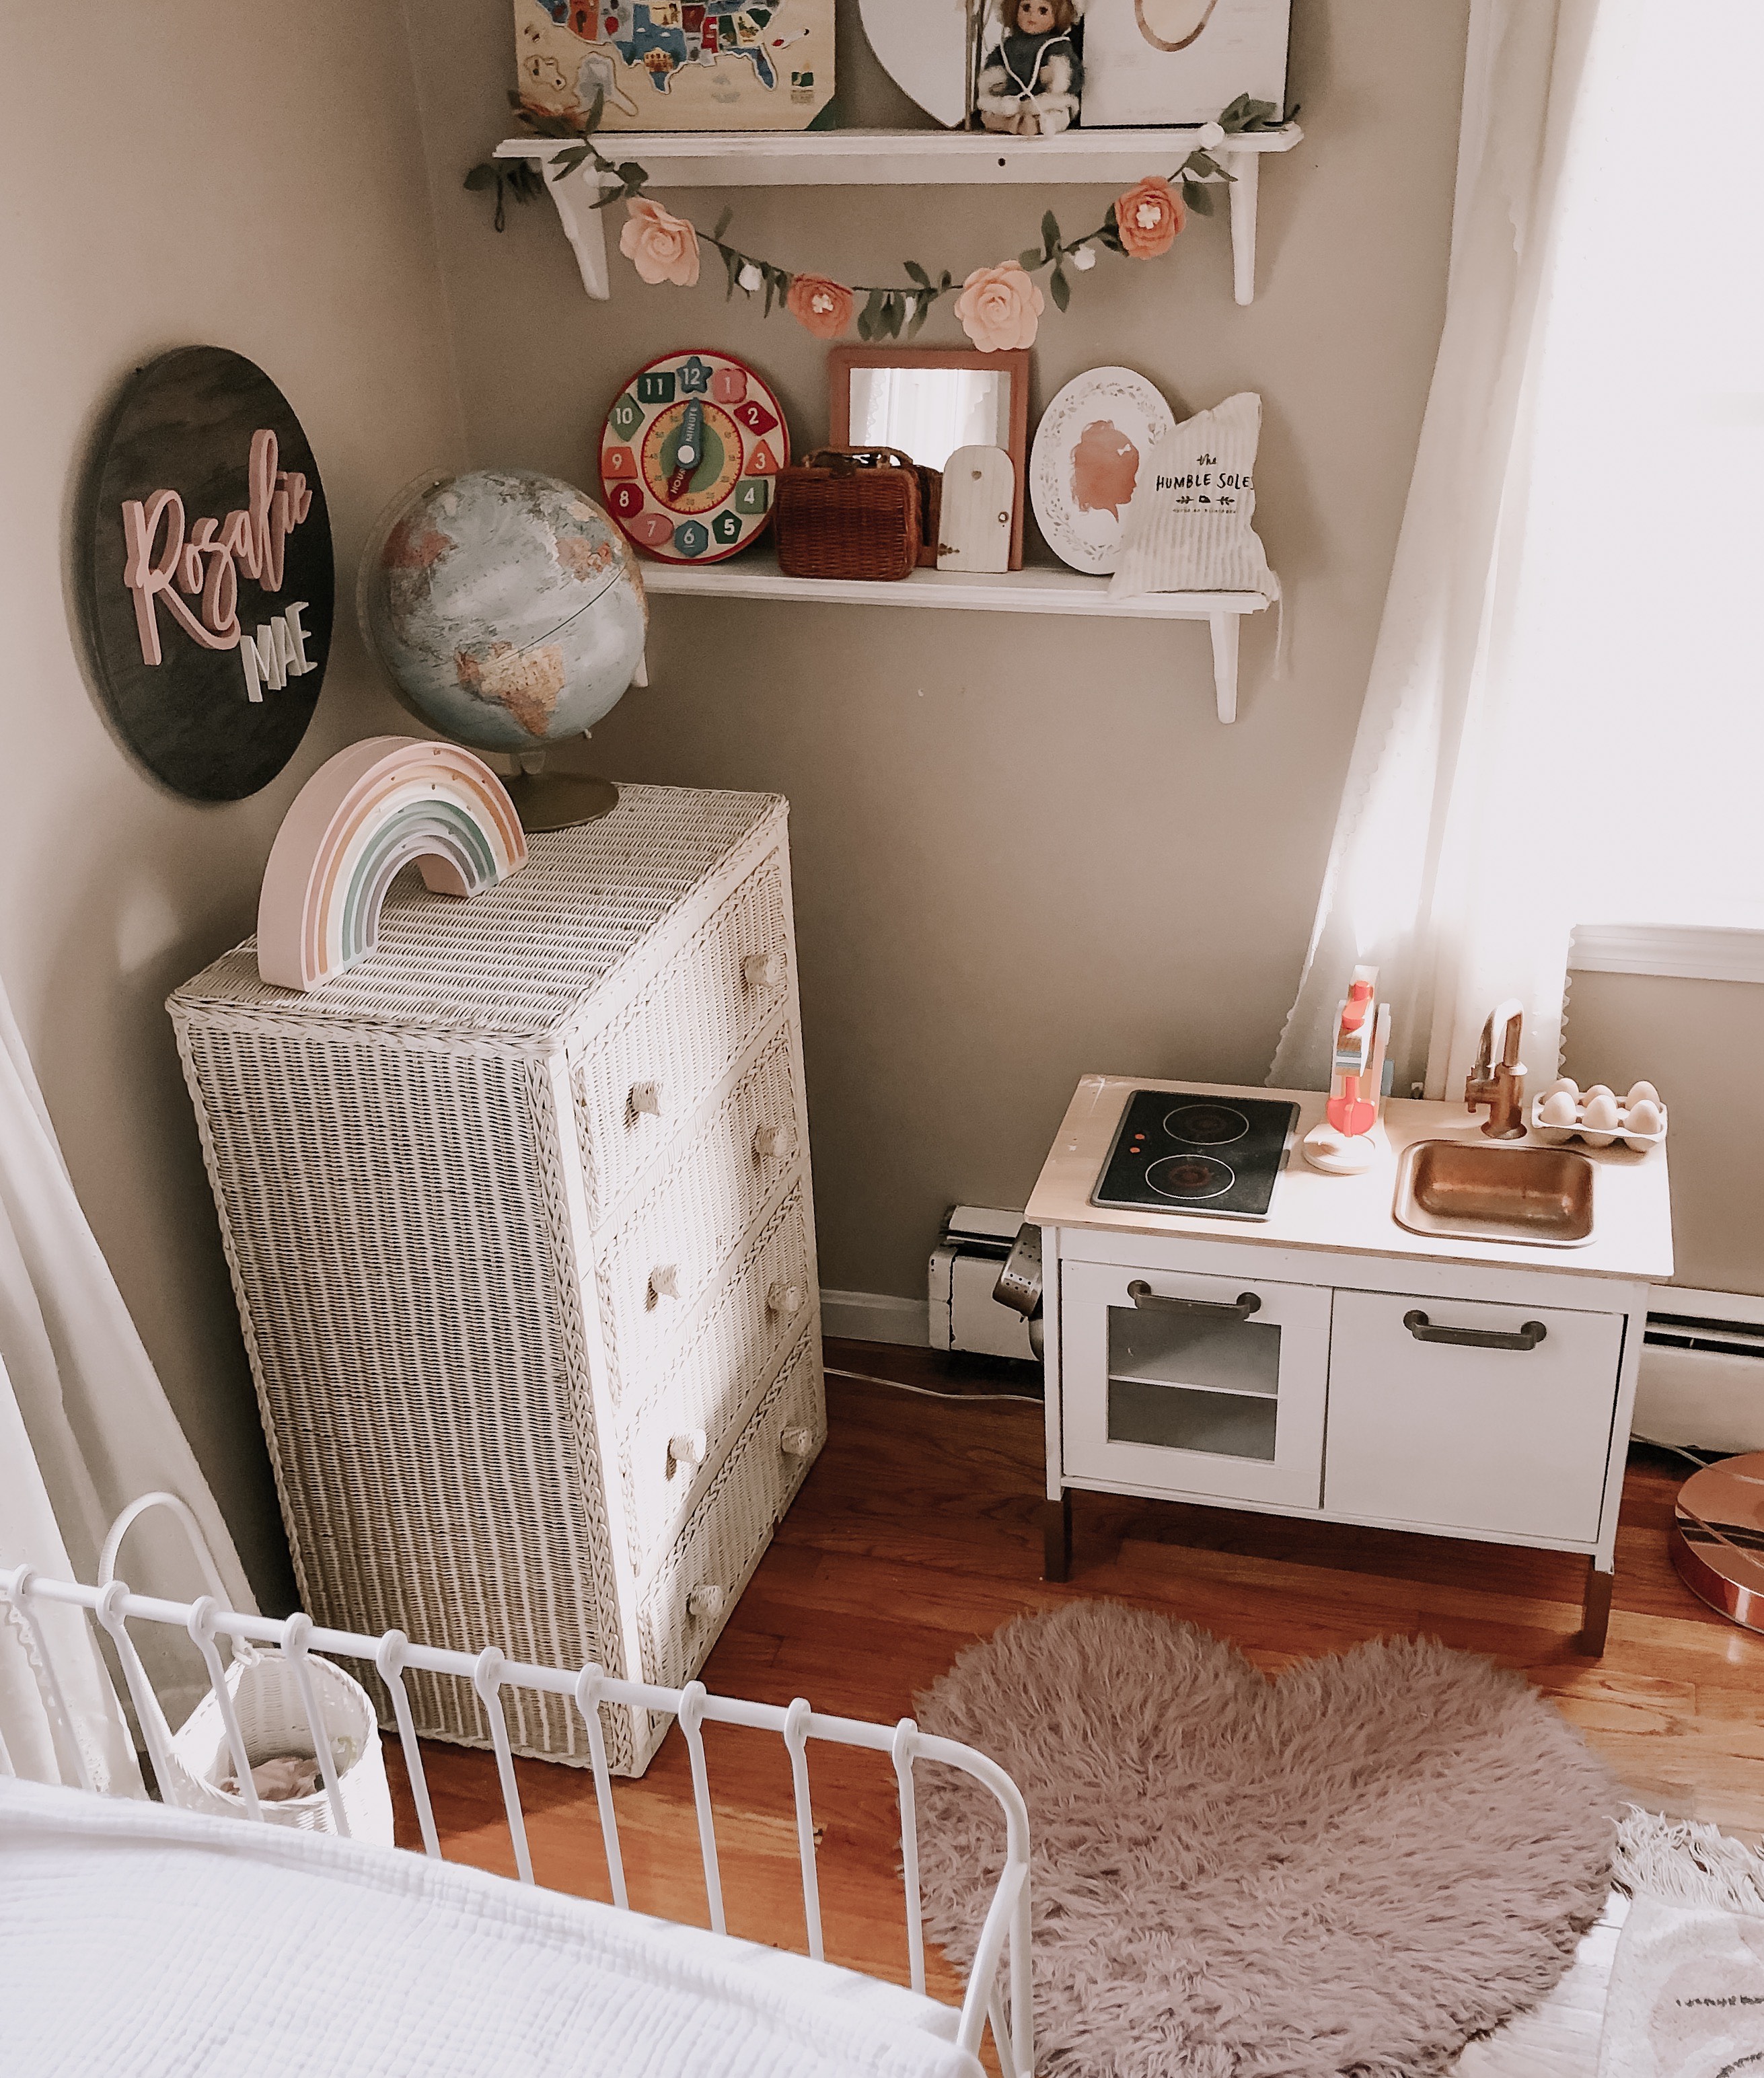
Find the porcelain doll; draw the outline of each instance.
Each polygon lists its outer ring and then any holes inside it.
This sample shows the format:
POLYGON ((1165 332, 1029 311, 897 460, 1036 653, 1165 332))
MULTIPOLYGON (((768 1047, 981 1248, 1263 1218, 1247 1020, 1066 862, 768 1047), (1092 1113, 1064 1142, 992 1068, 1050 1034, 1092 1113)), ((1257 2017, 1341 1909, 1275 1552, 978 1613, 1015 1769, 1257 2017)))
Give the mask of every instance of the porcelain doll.
POLYGON ((1072 36, 1081 12, 1079 0, 999 0, 1003 38, 984 60, 978 85, 977 105, 983 127, 990 131, 1028 136, 1055 134, 1068 128, 1079 115, 1082 68, 1072 36))

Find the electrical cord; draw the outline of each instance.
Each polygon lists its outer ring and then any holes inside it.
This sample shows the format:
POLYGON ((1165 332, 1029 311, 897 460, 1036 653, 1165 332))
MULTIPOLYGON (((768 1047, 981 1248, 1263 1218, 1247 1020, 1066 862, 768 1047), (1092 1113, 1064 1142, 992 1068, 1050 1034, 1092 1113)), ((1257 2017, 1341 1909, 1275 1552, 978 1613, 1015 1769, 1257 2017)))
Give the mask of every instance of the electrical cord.
POLYGON ((1009 1401, 1041 1407, 1045 1404, 1039 1396, 1006 1392, 953 1392, 840 1368, 826 1367, 824 1375, 874 1384, 949 1402, 1009 1401))
POLYGON ((1719 1460, 1724 1454, 1701 1454, 1691 1449, 1649 1437, 1632 1430, 1631 1440, 1678 1455, 1704 1469, 1719 1460))

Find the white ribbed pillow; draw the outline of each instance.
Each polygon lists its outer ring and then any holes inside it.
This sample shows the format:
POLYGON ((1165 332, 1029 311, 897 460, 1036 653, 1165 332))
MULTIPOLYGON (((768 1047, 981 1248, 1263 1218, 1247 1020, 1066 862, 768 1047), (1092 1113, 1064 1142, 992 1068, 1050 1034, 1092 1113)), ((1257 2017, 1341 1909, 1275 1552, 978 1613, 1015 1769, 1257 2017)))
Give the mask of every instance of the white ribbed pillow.
POLYGON ((1261 417, 1260 396, 1246 391, 1185 421, 1152 449, 1124 517, 1120 560, 1110 587, 1111 598, 1186 590, 1248 590, 1276 597, 1279 587, 1251 521, 1255 503, 1253 472, 1261 417))

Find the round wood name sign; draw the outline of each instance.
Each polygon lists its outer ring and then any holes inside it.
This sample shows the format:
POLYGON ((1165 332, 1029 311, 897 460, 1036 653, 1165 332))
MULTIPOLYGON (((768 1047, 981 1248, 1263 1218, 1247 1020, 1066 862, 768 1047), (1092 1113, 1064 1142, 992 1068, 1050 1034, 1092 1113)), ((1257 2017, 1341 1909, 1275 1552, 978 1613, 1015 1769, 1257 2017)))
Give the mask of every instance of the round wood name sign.
POLYGON ((123 389, 90 463, 77 541, 81 612, 94 674, 115 727, 134 753, 171 789, 197 800, 230 801, 257 792, 282 770, 302 739, 319 698, 332 637, 336 581, 328 515, 315 461, 299 421, 275 383, 248 359, 221 348, 194 346, 170 352, 139 370, 123 389))

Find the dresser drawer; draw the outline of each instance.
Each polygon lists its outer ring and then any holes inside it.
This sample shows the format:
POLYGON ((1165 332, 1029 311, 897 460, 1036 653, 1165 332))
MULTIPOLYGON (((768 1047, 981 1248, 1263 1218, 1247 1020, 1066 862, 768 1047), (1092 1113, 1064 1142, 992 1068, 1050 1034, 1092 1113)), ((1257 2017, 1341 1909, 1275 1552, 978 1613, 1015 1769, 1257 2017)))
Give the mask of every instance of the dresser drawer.
POLYGON ((590 1226, 598 1225, 640 1174, 669 1146, 680 1126, 727 1073, 765 1023, 792 995, 791 949, 783 857, 773 851, 678 949, 625 1011, 592 1041, 571 1072, 590 1226))
POLYGON ((761 1206, 795 1170, 803 1145, 804 1118, 796 1076, 794 1024, 786 1023, 766 1044, 727 1099, 695 1131, 596 1250, 595 1272, 607 1340, 626 1377, 668 1365, 690 1320, 761 1206))
POLYGON ((755 1412, 640 1602, 638 1623, 644 1679, 664 1686, 679 1686, 696 1674, 825 1438, 825 1417, 818 1337, 805 1332, 795 1351, 755 1412))
POLYGON ((1622 1316, 1553 1308, 1344 1291, 1336 1293, 1331 1351, 1324 1503, 1329 1511, 1446 1532, 1455 1529, 1588 1545, 1598 1539, 1622 1346, 1622 1316), (1431 1338, 1441 1333, 1493 1338, 1483 1345, 1431 1338))
POLYGON ((640 1571, 665 1542, 703 1466, 715 1460, 780 1354, 805 1332, 819 1333, 812 1243, 803 1190, 799 1183, 744 1253, 724 1289, 689 1326, 670 1368, 645 1367, 625 1373, 628 1396, 617 1412, 617 1456, 629 1517, 631 1563, 640 1571))

